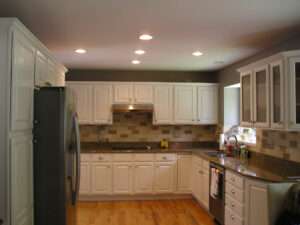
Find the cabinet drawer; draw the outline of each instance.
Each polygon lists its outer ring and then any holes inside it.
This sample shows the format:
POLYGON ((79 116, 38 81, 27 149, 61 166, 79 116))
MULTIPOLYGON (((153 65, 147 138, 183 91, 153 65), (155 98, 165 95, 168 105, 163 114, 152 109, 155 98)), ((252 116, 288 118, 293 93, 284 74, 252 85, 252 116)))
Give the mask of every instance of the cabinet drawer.
POLYGON ((239 217, 243 218, 244 216, 244 210, 243 212, 244 207, 243 204, 242 204, 237 201, 233 199, 227 194, 226 197, 225 203, 226 207, 227 207, 237 214, 239 217))
POLYGON ((91 154, 80 154, 80 158, 81 162, 86 162, 91 161, 91 154))
POLYGON ((228 208, 226 206, 225 211, 225 225, 243 225, 243 220, 232 211, 228 208))
POLYGON ((176 161, 177 157, 177 155, 175 154, 171 154, 165 153, 163 154, 159 153, 155 155, 156 161, 176 161))
POLYGON ((230 182, 230 183, 236 187, 241 188, 243 189, 244 187, 244 179, 240 176, 232 172, 228 171, 226 171, 226 181, 230 182))
POLYGON ((112 160, 112 155, 110 154, 92 154, 91 157, 91 161, 96 162, 108 162, 112 160))
POLYGON ((232 185, 228 182, 226 180, 226 185, 225 189, 226 193, 227 194, 231 197, 236 200, 240 203, 243 203, 244 201, 244 194, 243 190, 237 188, 232 185))
POLYGON ((113 161, 116 162, 129 162, 133 161, 133 154, 123 153, 124 154, 120 153, 121 154, 117 153, 115 154, 113 154, 113 161))
POLYGON ((154 154, 146 153, 139 153, 134 155, 134 160, 137 162, 143 162, 150 161, 154 161, 154 154))

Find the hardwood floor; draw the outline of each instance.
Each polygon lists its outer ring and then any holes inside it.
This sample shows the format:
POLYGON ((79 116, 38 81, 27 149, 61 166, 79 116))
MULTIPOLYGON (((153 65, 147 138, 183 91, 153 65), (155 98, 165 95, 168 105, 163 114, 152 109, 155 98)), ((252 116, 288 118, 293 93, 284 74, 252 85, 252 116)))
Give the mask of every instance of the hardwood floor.
POLYGON ((162 200, 140 201, 122 201, 100 202, 79 202, 77 209, 77 225, 213 225, 214 223, 210 217, 198 204, 194 199, 185 199, 183 200, 162 200))

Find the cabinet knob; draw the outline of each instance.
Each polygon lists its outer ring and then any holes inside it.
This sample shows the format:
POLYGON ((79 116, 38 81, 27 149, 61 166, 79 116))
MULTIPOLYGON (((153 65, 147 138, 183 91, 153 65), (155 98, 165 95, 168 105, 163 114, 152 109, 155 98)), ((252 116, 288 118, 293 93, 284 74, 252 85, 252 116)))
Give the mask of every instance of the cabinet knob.
POLYGON ((235 206, 232 202, 231 207, 234 208, 235 208, 235 206))
POLYGON ((234 189, 233 191, 232 189, 231 192, 234 196, 235 192, 234 189))
POLYGON ((98 158, 99 160, 103 160, 103 157, 99 156, 98 158))
POLYGON ((233 217, 232 215, 231 218, 234 222, 235 218, 234 215, 233 217))
POLYGON ((167 160, 167 157, 163 157, 163 160, 167 160))
POLYGON ((231 178, 231 181, 234 182, 235 182, 235 178, 231 178))

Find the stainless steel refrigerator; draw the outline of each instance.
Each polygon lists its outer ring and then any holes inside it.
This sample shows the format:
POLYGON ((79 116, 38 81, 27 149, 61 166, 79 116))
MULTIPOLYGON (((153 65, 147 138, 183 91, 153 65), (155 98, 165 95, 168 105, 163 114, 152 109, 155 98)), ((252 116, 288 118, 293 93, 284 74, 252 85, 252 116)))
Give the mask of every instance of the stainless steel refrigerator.
POLYGON ((79 188, 80 168, 80 141, 79 128, 74 97, 71 91, 63 87, 44 87, 35 91, 34 108, 34 206, 34 215, 35 225, 76 225, 76 205, 79 188))

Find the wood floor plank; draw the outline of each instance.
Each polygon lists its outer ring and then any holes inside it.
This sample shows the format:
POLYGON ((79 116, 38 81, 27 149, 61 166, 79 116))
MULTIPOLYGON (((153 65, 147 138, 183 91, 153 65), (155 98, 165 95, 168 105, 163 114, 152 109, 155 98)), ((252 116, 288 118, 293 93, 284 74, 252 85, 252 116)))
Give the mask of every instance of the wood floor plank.
POLYGON ((160 200, 138 201, 130 201, 92 202, 80 202, 77 207, 77 225, 214 225, 214 224, 211 218, 198 204, 194 199, 181 199, 179 200, 160 200))

